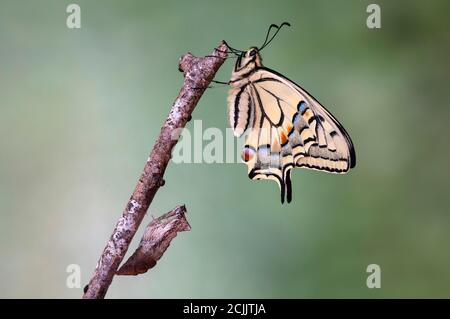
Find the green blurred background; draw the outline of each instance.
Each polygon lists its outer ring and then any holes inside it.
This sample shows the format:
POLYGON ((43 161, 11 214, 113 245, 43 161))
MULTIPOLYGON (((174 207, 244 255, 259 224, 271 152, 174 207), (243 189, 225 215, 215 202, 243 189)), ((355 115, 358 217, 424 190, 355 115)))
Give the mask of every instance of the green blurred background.
MULTIPOLYGON (((67 264, 80 264, 82 271, 82 286, 88 282, 100 254, 133 189, 155 139, 184 79, 177 69, 178 58, 188 50, 197 55, 209 54, 222 38, 241 50, 261 43, 270 24, 289 20, 293 26, 283 31, 263 53, 264 63, 299 83, 316 96, 343 123, 353 138, 358 160, 356 169, 343 176, 297 169, 293 175, 294 195, 293 204, 280 206, 278 187, 272 182, 253 182, 247 178, 245 164, 170 164, 166 172, 166 184, 158 193, 148 215, 158 216, 181 203, 186 203, 192 231, 180 234, 154 269, 140 277, 115 277, 107 297, 173 298, 244 297, 266 298, 347 297, 450 297, 449 135, 450 5, 448 1, 376 1, 382 9, 382 28, 374 31, 366 27, 368 1, 105 1, 73 1, 81 6, 82 29, 72 31, 65 26, 69 1, 51 0, 31 1, 0 0, 0 297, 79 298, 83 290, 66 288, 67 264), (367 264, 380 264, 382 272, 382 289, 366 288, 367 264)), ((226 87, 207 90, 195 111, 194 119, 203 119, 203 127, 227 128, 226 87)), ((233 60, 226 61, 216 78, 225 82, 229 77, 233 60)), ((142 233, 142 227, 129 252, 134 250, 142 233)))

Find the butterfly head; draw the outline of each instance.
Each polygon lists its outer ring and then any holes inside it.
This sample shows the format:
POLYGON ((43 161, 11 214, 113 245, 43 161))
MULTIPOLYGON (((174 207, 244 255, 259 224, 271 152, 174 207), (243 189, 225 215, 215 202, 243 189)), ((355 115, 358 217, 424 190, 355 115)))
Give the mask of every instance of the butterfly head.
POLYGON ((245 51, 241 53, 236 62, 235 69, 236 70, 241 70, 245 68, 247 70, 262 66, 262 59, 260 55, 259 50, 257 47, 252 47, 245 51))

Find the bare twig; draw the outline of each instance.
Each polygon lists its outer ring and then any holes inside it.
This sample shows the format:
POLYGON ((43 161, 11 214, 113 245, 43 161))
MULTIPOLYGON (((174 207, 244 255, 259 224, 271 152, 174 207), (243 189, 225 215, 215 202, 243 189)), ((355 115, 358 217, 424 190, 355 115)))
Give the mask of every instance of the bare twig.
POLYGON ((145 215, 148 208, 160 186, 164 184, 163 175, 170 159, 172 150, 178 140, 173 138, 175 132, 185 127, 196 105, 216 73, 227 57, 225 44, 223 42, 213 51, 212 55, 202 58, 195 57, 189 53, 182 56, 179 65, 179 70, 184 73, 184 83, 178 95, 154 145, 137 185, 116 226, 97 264, 95 271, 85 291, 83 298, 104 298, 116 272, 127 251, 129 245, 145 215))
POLYGON ((139 246, 129 259, 120 267, 116 274, 119 275, 136 275, 144 273, 155 266, 157 262, 162 256, 172 241, 176 236, 178 232, 189 231, 191 228, 185 217, 186 209, 184 205, 178 206, 171 211, 154 220, 149 223, 145 230, 139 246))

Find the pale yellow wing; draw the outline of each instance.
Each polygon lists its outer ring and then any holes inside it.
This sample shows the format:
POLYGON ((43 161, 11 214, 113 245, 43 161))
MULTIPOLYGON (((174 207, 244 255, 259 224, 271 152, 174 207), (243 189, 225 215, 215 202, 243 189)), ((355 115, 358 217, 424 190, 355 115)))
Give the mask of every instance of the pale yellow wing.
POLYGON ((336 173, 344 173, 355 166, 356 159, 352 142, 348 134, 339 122, 314 98, 299 86, 276 72, 265 68, 259 68, 249 78, 249 83, 231 92, 229 100, 230 110, 230 123, 238 137, 249 128, 247 137, 242 156, 248 167, 248 176, 253 179, 270 179, 276 181, 280 187, 282 203, 287 196, 287 201, 291 202, 292 194, 290 175, 292 167, 302 167, 336 173))

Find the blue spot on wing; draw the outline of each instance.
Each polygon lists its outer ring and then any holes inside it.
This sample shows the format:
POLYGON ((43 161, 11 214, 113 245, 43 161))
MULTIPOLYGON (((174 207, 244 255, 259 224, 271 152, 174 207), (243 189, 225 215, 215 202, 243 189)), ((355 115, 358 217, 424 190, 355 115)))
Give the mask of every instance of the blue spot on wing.
POLYGON ((306 103, 304 101, 300 101, 298 104, 297 109, 298 107, 298 111, 302 113, 306 108, 306 103))
POLYGON ((297 113, 295 113, 292 120, 293 124, 296 125, 299 123, 299 114, 297 113))
POLYGON ((261 145, 258 147, 258 151, 261 155, 266 156, 268 156, 270 154, 271 150, 270 148, 271 148, 270 144, 265 144, 267 145, 261 145))

